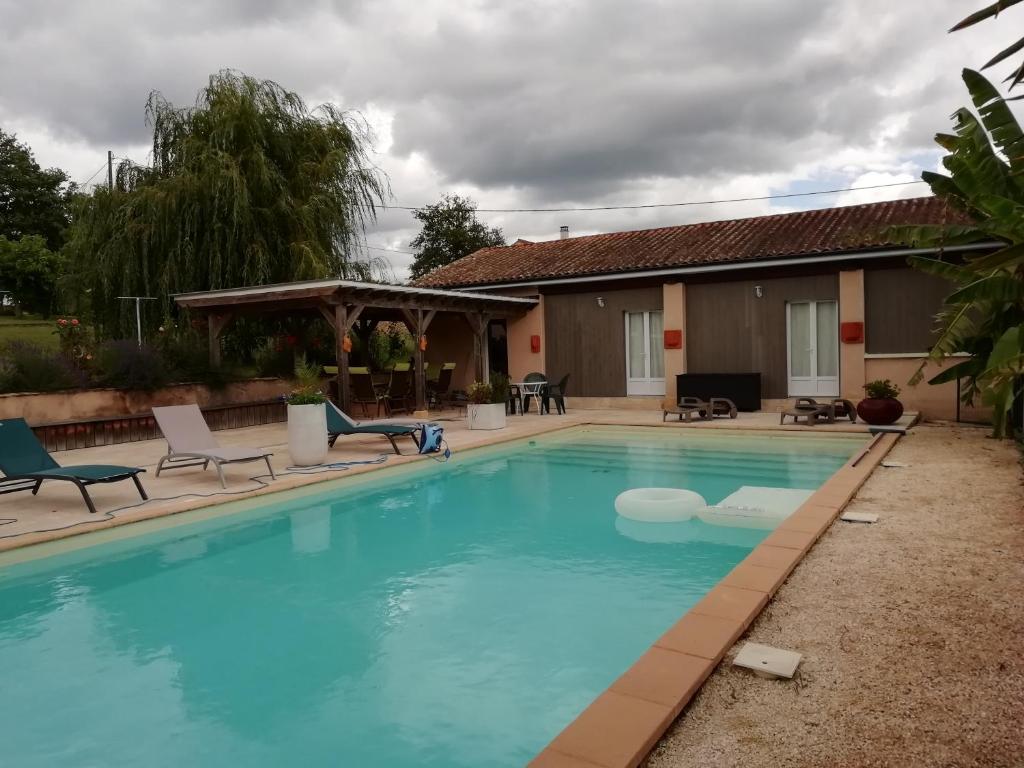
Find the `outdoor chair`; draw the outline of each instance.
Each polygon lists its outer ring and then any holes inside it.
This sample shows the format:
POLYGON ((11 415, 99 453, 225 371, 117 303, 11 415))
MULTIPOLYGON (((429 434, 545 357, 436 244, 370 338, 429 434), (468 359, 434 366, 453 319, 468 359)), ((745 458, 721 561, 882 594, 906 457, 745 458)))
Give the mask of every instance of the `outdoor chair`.
POLYGON ((819 404, 814 398, 806 397, 799 397, 794 400, 794 404, 789 408, 782 411, 780 415, 780 425, 784 423, 787 417, 791 417, 794 424, 798 424, 802 418, 809 427, 817 424, 819 419, 823 418, 829 423, 835 423, 835 407, 831 404, 819 404))
POLYGON ((852 423, 856 423, 857 419, 857 415, 856 408, 853 403, 849 400, 841 398, 834 398, 832 402, 835 417, 838 418, 848 417, 852 423))
POLYGON ((82 465, 63 467, 55 461, 22 418, 0 419, 0 470, 5 475, 0 481, 0 495, 30 489, 33 495, 37 494, 44 480, 62 480, 74 483, 81 493, 90 514, 97 511, 86 487, 98 483, 111 483, 132 479, 143 501, 149 498, 137 476, 145 469, 113 465, 82 465))
POLYGON ((510 384, 508 399, 506 403, 506 412, 511 415, 516 415, 518 409, 519 415, 523 415, 523 397, 519 386, 515 384, 510 384))
POLYGON ((396 364, 392 372, 389 386, 385 394, 386 405, 388 412, 401 411, 412 411, 411 404, 414 400, 412 391, 413 379, 412 373, 408 364, 396 364))
POLYGON ((382 391, 375 387, 371 374, 367 367, 350 369, 350 379, 352 387, 352 394, 353 402, 361 406, 365 415, 370 416, 369 409, 371 405, 376 407, 377 416, 380 416, 382 407, 387 412, 388 407, 386 391, 382 391))
POLYGON ((162 470, 199 466, 206 470, 211 462, 215 465, 222 488, 227 488, 222 466, 227 464, 244 463, 263 460, 272 479, 276 479, 270 460, 271 452, 245 447, 222 447, 210 430, 197 404, 193 403, 185 405, 153 407, 152 413, 168 445, 168 453, 159 460, 155 472, 157 478, 162 470))
POLYGON ((409 437, 418 448, 419 444, 416 433, 424 426, 423 422, 392 420, 362 421, 354 420, 332 403, 325 403, 327 419, 328 443, 329 447, 333 447, 339 436, 363 434, 368 435, 379 435, 385 437, 390 443, 396 454, 402 455, 395 441, 395 437, 409 437))
POLYGON ((695 397, 685 396, 678 399, 680 408, 687 408, 696 409, 702 419, 709 420, 719 417, 737 418, 738 408, 730 398, 714 397, 705 400, 695 397))
MULTIPOLYGON (((537 396, 543 403, 543 397, 547 387, 546 386, 535 389, 536 393, 526 392, 522 395, 522 414, 529 412, 530 401, 532 397, 537 396)), ((547 382, 546 376, 538 372, 532 372, 527 374, 523 381, 526 383, 536 383, 547 382)))
POLYGON ((570 374, 566 374, 557 384, 549 384, 542 393, 542 410, 545 414, 550 412, 550 400, 554 399, 557 413, 564 415, 566 411, 565 406, 565 397, 567 384, 570 374))
POLYGON ((433 405, 440 405, 448 395, 456 364, 454 363, 444 363, 439 372, 436 381, 428 381, 427 387, 428 389, 429 402, 433 405))
MULTIPOLYGON (((706 401, 696 397, 686 396, 678 398, 678 408, 669 412, 677 413, 681 411, 686 413, 686 421, 691 421, 695 415, 699 420, 709 420, 713 419, 713 409, 709 401, 706 401)), ((666 416, 663 412, 663 421, 666 416)))
POLYGON ((709 419, 706 415, 706 406, 702 403, 699 405, 670 405, 667 401, 663 403, 663 422, 666 421, 668 415, 677 415, 679 421, 691 422, 695 417, 701 420, 709 419))

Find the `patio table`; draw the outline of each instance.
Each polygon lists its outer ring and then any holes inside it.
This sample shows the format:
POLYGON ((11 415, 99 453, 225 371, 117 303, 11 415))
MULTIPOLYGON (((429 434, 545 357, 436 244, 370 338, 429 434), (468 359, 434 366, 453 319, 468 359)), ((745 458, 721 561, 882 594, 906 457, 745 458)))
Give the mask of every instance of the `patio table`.
POLYGON ((512 382, 512 385, 520 388, 521 393, 524 397, 529 395, 535 398, 537 406, 538 415, 542 415, 541 390, 549 384, 546 380, 540 381, 530 381, 512 382))

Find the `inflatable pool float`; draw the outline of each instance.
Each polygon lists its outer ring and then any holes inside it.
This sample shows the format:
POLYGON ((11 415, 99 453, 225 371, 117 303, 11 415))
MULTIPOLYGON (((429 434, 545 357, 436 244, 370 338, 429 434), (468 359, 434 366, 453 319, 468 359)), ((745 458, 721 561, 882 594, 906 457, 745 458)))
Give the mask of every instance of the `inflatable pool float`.
POLYGON ((689 520, 701 510, 706 508, 706 501, 701 495, 689 490, 673 488, 637 488, 625 491, 618 495, 614 504, 617 513, 624 518, 644 522, 659 523, 676 522, 689 520))

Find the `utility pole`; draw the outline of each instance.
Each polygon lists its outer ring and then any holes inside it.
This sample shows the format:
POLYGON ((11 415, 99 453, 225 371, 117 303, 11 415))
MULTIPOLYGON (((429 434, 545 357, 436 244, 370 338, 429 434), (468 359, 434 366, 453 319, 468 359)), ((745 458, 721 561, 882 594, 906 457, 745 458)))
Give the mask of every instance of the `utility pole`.
POLYGON ((111 150, 108 150, 107 157, 107 165, 108 185, 108 189, 111 190, 113 189, 113 154, 111 150))
POLYGON ((116 299, 123 300, 134 300, 135 302, 137 329, 137 342, 140 349, 142 345, 141 308, 141 300, 156 300, 156 297, 130 296, 120 296, 116 299))

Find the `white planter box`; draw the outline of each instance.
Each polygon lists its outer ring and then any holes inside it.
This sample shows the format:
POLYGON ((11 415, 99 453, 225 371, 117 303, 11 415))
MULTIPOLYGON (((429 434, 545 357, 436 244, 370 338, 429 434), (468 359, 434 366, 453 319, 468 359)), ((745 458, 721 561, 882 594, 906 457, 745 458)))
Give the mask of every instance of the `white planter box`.
POLYGON ((292 466, 309 466, 321 464, 326 460, 328 449, 328 442, 325 404, 291 405, 290 403, 287 407, 287 420, 288 443, 292 466))
POLYGON ((501 403, 477 404, 470 403, 467 407, 467 416, 468 428, 472 430, 493 430, 506 428, 506 415, 505 404, 501 403))

